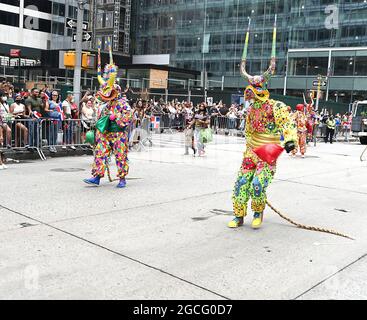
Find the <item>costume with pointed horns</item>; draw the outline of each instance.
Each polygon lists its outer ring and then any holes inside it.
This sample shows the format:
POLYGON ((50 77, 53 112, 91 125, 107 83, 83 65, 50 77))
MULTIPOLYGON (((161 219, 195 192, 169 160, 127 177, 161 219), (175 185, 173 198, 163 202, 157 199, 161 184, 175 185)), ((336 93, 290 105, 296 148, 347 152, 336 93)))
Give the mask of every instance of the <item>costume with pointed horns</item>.
POLYGON ((236 228, 244 224, 244 218, 247 214, 247 208, 249 200, 252 200, 251 206, 254 213, 254 218, 251 226, 256 229, 261 226, 263 219, 263 215, 266 205, 266 191, 274 176, 276 168, 276 161, 284 149, 289 153, 295 148, 297 139, 297 132, 294 124, 291 119, 289 109, 283 102, 271 100, 267 85, 268 82, 275 71, 276 63, 276 19, 275 17, 271 62, 267 71, 263 74, 259 76, 252 76, 246 72, 247 55, 250 31, 250 19, 246 37, 246 41, 240 69, 242 75, 249 83, 245 90, 245 100, 251 102, 247 114, 245 134, 246 138, 246 150, 244 154, 244 158, 236 181, 232 197, 235 217, 228 225, 231 228, 236 228))
POLYGON ((132 111, 125 97, 121 96, 121 88, 116 83, 118 68, 114 63, 113 58, 110 40, 108 40, 110 62, 105 67, 103 76, 101 66, 101 44, 99 44, 98 51, 98 79, 101 86, 99 91, 96 95, 99 100, 104 104, 98 121, 96 127, 96 140, 95 155, 92 172, 93 178, 84 180, 87 184, 99 185, 100 179, 104 177, 108 164, 108 160, 112 153, 115 155, 116 162, 118 173, 117 175, 120 180, 118 187, 122 188, 126 186, 126 177, 129 171, 128 158, 128 130, 132 120, 132 111))

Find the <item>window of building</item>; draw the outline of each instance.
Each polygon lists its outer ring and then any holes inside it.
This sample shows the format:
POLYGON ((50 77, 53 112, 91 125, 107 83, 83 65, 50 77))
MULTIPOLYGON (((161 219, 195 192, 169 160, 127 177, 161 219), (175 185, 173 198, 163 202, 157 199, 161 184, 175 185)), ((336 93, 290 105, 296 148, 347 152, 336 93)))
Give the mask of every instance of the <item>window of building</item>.
POLYGON ((64 35, 64 23, 61 23, 53 21, 52 24, 52 34, 63 35, 64 35))
POLYGON ((65 16, 65 4, 61 4, 61 3, 54 2, 53 5, 52 10, 52 14, 55 15, 63 17, 65 16))
POLYGON ((337 57, 332 57, 333 75, 336 76, 349 76, 354 74, 355 56, 350 56, 346 57, 340 56, 335 56, 337 57))
POLYGON ((347 91, 342 90, 338 91, 330 91, 329 94, 329 101, 332 101, 340 103, 350 103, 352 98, 352 91, 347 91))
POLYGON ((0 3, 9 5, 18 6, 19 8, 20 4, 20 0, 0 0, 0 3))
POLYGON ((52 2, 48 0, 24 0, 24 8, 33 9, 37 11, 51 14, 52 10, 52 2))
POLYGON ((327 75, 328 67, 328 57, 309 57, 308 60, 308 74, 309 76, 314 75, 318 75, 320 74, 325 76, 327 75))
POLYGON ((296 76, 307 75, 307 70, 308 58, 306 57, 295 57, 289 59, 289 64, 288 75, 292 76, 296 76))
POLYGON ((0 11, 0 24, 5 25, 17 27, 19 27, 19 15, 17 14, 7 12, 3 11, 0 11))
POLYGON ((355 61, 355 68, 354 75, 359 76, 367 76, 367 50, 363 51, 357 51, 355 61))
POLYGON ((69 6, 68 15, 69 18, 77 19, 77 7, 71 6, 69 6))

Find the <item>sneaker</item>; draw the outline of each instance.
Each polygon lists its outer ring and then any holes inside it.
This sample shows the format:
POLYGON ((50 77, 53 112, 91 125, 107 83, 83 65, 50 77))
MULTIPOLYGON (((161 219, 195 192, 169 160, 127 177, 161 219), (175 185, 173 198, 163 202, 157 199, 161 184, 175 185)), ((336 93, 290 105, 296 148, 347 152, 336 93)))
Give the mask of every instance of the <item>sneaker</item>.
POLYGON ((66 146, 62 146, 62 149, 65 150, 68 148, 66 146))
POLYGON ((120 181, 118 185, 117 184, 117 188, 125 188, 127 184, 126 181, 126 179, 120 179, 120 181))
POLYGON ((102 178, 98 177, 93 177, 89 179, 84 179, 83 181, 88 184, 91 185, 95 186, 99 186, 100 182, 100 179, 102 178))
POLYGON ((76 150, 76 148, 77 147, 73 146, 68 147, 73 150, 76 150))
POLYGON ((255 212, 254 217, 252 224, 252 228, 255 229, 259 229, 261 227, 263 220, 263 213, 256 213, 255 212))
POLYGON ((5 168, 6 167, 2 164, 1 166, 0 164, 0 170, 4 170, 5 168))
POLYGON ((244 223, 244 218, 242 217, 235 217, 230 223, 229 221, 228 227, 231 228, 237 228, 241 227, 244 223))

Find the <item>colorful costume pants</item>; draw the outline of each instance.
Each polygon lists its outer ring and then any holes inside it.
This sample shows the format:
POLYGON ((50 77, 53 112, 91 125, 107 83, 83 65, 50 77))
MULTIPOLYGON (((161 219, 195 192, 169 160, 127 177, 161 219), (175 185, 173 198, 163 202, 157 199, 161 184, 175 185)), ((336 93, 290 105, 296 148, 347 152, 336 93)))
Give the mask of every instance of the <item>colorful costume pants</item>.
POLYGON ((308 121, 307 124, 307 137, 308 141, 312 141, 313 139, 314 129, 314 125, 312 121, 308 121))
MULTIPOLYGON (((306 152, 307 138, 307 132, 299 132, 297 133, 298 137, 298 144, 300 152, 303 156, 306 152)), ((297 149, 295 149, 291 152, 295 155, 297 153, 297 149)))
POLYGON ((245 217, 247 214, 247 207, 250 197, 252 201, 251 205, 252 209, 255 213, 261 213, 265 210, 266 204, 266 189, 270 184, 275 173, 276 167, 268 164, 259 159, 256 154, 254 154, 251 147, 248 147, 245 153, 244 159, 236 182, 232 198, 233 202, 234 212, 236 217, 245 217))
POLYGON ((97 130, 96 135, 96 139, 95 158, 92 171, 92 175, 95 177, 104 177, 107 162, 112 153, 115 155, 118 172, 117 176, 121 179, 126 177, 128 173, 129 169, 128 160, 128 137, 127 133, 121 132, 112 132, 103 134, 97 130))

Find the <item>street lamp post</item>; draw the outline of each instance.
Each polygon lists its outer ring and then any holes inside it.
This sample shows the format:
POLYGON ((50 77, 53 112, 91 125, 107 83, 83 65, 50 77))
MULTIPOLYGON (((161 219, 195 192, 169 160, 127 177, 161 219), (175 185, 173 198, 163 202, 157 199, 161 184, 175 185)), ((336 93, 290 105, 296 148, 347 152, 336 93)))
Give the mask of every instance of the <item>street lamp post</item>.
POLYGON ((76 51, 75 62, 74 77, 73 90, 76 104, 79 105, 81 97, 81 82, 82 60, 82 50, 83 28, 84 6, 86 4, 86 0, 78 0, 77 17, 76 45, 75 50, 76 51))
POLYGON ((206 37, 206 33, 207 15, 207 0, 205 0, 204 3, 204 27, 203 32, 202 59, 203 67, 202 65, 203 78, 203 82, 204 96, 205 102, 206 104, 207 96, 207 80, 206 71, 205 56, 205 52, 206 48, 205 47, 206 37))

